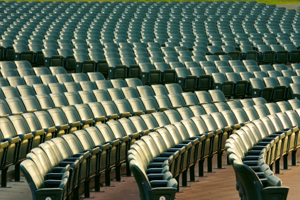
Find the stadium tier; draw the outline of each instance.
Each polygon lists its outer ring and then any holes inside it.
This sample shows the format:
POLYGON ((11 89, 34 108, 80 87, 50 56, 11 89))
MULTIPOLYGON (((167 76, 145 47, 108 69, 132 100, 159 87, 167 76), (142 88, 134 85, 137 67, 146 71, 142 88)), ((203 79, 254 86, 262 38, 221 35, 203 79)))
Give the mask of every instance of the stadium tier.
POLYGON ((296 11, 252 1, 142 2, 82 2, 60 1, 52 2, 0 1, 0 155, 1 187, 7 187, 8 168, 14 166, 15 181, 19 181, 22 173, 28 183, 34 200, 63 200, 80 199, 83 192, 85 198, 89 198, 91 187, 100 192, 100 176, 105 175, 104 186, 111 186, 111 174, 115 171, 115 179, 120 182, 123 168, 127 176, 133 174, 142 200, 173 200, 179 190, 179 183, 186 187, 188 181, 195 181, 195 175, 204 176, 204 163, 209 173, 213 171, 213 158, 217 156, 217 169, 223 166, 222 154, 226 152, 228 164, 232 165, 236 176, 236 188, 241 199, 253 200, 286 199, 289 190, 276 175, 280 173, 280 161, 282 157, 284 169, 288 168, 288 157, 291 153, 292 165, 296 165, 296 153, 300 145, 299 127, 300 123, 300 76, 300 15, 296 11))

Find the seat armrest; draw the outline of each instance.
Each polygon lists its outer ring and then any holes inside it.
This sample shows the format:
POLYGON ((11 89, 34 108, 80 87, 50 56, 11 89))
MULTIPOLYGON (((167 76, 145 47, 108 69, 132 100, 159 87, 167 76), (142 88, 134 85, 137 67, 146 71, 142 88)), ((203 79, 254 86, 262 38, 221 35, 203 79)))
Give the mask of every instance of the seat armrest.
POLYGON ((129 136, 125 136, 121 138, 117 138, 123 143, 124 142, 126 142, 130 140, 129 136))
POLYGON ((56 126, 56 129, 59 130, 67 130, 71 127, 67 124, 62 124, 64 125, 60 125, 56 126))
POLYGON ((116 120, 120 117, 116 114, 114 114, 106 116, 106 121, 111 120, 116 120))
POLYGON ((128 112, 123 112, 125 113, 120 113, 119 117, 122 118, 126 118, 131 117, 131 114, 128 112))
POLYGON ((105 116, 99 116, 101 117, 94 118, 95 123, 96 122, 100 122, 98 121, 104 122, 105 120, 105 116))
POLYGON ((287 187, 280 186, 282 187, 275 186, 271 186, 273 187, 268 187, 264 188, 261 192, 263 200, 264 199, 286 199, 286 198, 288 194, 289 188, 287 187))
POLYGON ((69 123, 69 126, 72 127, 80 127, 81 126, 81 122, 79 121, 75 122, 73 122, 69 123))
POLYGON ((44 131, 48 133, 53 132, 57 131, 56 130, 56 127, 52 126, 54 127, 44 128, 44 131))
POLYGON ((97 147, 101 150, 99 151, 104 151, 110 148, 110 144, 108 143, 101 145, 95 147, 97 147))
POLYGON ((146 110, 146 114, 150 114, 156 112, 156 110, 154 109, 148 109, 150 110, 146 110))
POLYGON ((187 140, 183 141, 184 144, 191 143, 193 145, 195 145, 199 143, 199 139, 197 138, 193 139, 195 140, 187 140))
POLYGON ((88 150, 92 156, 93 155, 99 154, 100 150, 100 148, 99 147, 95 147, 95 148, 88 150))
POLYGON ((189 143, 185 144, 179 144, 175 145, 175 148, 180 148, 185 147, 186 149, 190 149, 192 147, 192 143, 189 143))
POLYGON ((10 146, 12 144, 19 143, 21 141, 20 137, 15 137, 13 138, 7 138, 3 139, 4 142, 8 142, 10 146))
POLYGON ((168 110, 170 109, 166 107, 162 107, 157 110, 160 112, 162 112, 168 110))
POLYGON ((18 136, 22 139, 20 140, 25 140, 33 138, 33 134, 31 133, 27 133, 29 134, 18 134, 18 136))
POLYGON ((117 139, 113 141, 109 141, 108 143, 113 147, 113 146, 117 146, 120 145, 120 141, 121 140, 117 139))
POLYGON ((168 183, 168 181, 166 180, 152 180, 154 181, 150 181, 151 187, 155 188, 156 187, 166 187, 168 183))
POLYGON ((134 111, 132 115, 135 116, 139 116, 144 114, 144 112, 142 111, 135 111, 135 113, 134 111))
POLYGON ((134 133, 128 136, 132 139, 135 139, 140 137, 140 136, 139 132, 135 133, 134 133))
POLYGON ((9 142, 7 141, 2 141, 4 142, 0 142, 0 149, 3 149, 9 146, 9 142))
POLYGON ((38 131, 34 131, 31 133, 35 136, 44 136, 45 135, 45 131, 43 130, 36 130, 38 131))
POLYGON ((57 180, 61 180, 63 178, 64 174, 65 173, 50 173, 46 174, 46 179, 57 180))
POLYGON ((82 120, 82 123, 83 125, 88 124, 93 124, 94 120, 92 119, 85 119, 87 120, 82 120))

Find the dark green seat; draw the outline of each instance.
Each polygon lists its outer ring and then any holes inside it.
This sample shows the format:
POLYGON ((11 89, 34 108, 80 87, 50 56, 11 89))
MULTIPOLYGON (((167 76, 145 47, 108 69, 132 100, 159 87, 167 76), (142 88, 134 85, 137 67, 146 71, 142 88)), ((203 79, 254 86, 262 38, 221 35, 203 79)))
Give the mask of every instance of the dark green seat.
MULTIPOLYGON (((119 181, 121 180, 121 176, 120 172, 121 168, 121 164, 126 162, 127 160, 127 152, 129 148, 130 143, 129 138, 129 136, 125 135, 127 136, 120 137, 119 133, 114 133, 111 129, 107 124, 100 124, 96 126, 102 135, 106 142, 111 142, 118 143, 118 145, 114 144, 115 148, 112 152, 111 150, 111 157, 110 159, 112 167, 115 166, 116 168, 116 180, 119 181)), ((110 170, 111 168, 107 169, 110 170)))
POLYGON ((20 163, 26 158, 26 154, 29 153, 30 149, 32 148, 33 134, 29 132, 27 133, 23 133, 19 132, 14 128, 14 124, 7 118, 0 118, 0 130, 2 134, 2 141, 8 141, 11 146, 7 147, 9 148, 8 151, 9 151, 4 165, 4 169, 2 169, 3 179, 3 187, 6 187, 6 174, 9 166, 13 164, 15 165, 15 180, 18 181, 20 180, 20 163), (12 147, 16 145, 16 148, 12 147))
POLYGON ((131 161, 130 162, 130 169, 133 173, 136 181, 139 187, 140 194, 140 198, 143 200, 153 199, 154 200, 158 200, 162 198, 163 197, 164 199, 171 200, 175 199, 175 195, 177 188, 177 183, 175 179, 156 181, 149 181, 140 165, 137 161, 133 160, 131 161), (157 187, 152 187, 155 186, 157 187))
POLYGON ((274 89, 272 88, 266 87, 263 82, 262 79, 256 78, 250 78, 250 81, 252 89, 252 97, 263 97, 268 102, 270 102, 272 100, 273 92, 274 89))
MULTIPOLYGON (((78 112, 75 107, 69 106, 65 106, 61 108, 66 117, 66 119, 70 127, 74 124, 77 128, 77 130, 79 129, 83 129, 88 127, 93 126, 94 122, 93 118, 85 119, 87 118, 81 118, 78 112), (75 125, 76 124, 78 125, 75 125)), ((70 132, 71 133, 75 131, 75 129, 70 132)))
POLYGON ((248 81, 246 80, 242 80, 239 74, 238 73, 230 72, 228 73, 226 73, 226 78, 227 76, 228 81, 233 81, 235 84, 234 94, 235 98, 238 97, 245 97, 245 95, 249 95, 249 85, 250 85, 248 81))
POLYGON ((90 192, 89 185, 91 178, 95 177, 100 160, 99 159, 100 153, 100 149, 96 147, 97 148, 84 149, 84 148, 79 138, 74 135, 70 134, 68 134, 61 137, 66 141, 72 151, 73 155, 78 156, 82 155, 85 159, 81 164, 81 178, 85 178, 84 185, 84 191, 85 197, 90 197, 89 190, 90 192))
POLYGON ((218 73, 212 73, 213 83, 213 87, 214 89, 218 89, 222 91, 224 93, 225 97, 229 98, 233 95, 235 87, 235 83, 232 81, 228 81, 225 75, 226 74, 218 73))
POLYGON ((266 87, 273 88, 273 94, 272 101, 276 102, 279 101, 287 99, 286 98, 287 88, 288 87, 279 85, 279 84, 276 78, 272 77, 264 77, 263 79, 266 86, 266 87))
POLYGON ((243 189, 243 194, 246 198, 250 200, 259 199, 263 199, 278 198, 284 200, 287 198, 287 194, 289 189, 290 188, 281 186, 281 180, 278 178, 274 176, 269 176, 267 180, 268 184, 269 187, 264 187, 262 183, 252 169, 246 165, 245 165, 240 161, 237 160, 233 161, 233 167, 235 171, 238 183, 243 189))
POLYGON ((38 166, 31 160, 27 160, 23 162, 22 161, 21 168, 22 172, 24 175, 30 187, 32 194, 33 199, 36 200, 43 198, 50 198, 54 200, 62 200, 66 199, 68 195, 67 194, 68 172, 65 172, 63 178, 62 176, 62 180, 45 180, 44 175, 40 171, 38 166))

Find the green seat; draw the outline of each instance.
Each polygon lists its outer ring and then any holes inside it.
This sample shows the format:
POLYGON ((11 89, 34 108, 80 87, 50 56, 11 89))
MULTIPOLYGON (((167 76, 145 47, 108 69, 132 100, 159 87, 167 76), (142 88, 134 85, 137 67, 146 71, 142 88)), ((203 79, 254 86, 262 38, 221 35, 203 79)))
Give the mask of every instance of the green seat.
POLYGON ((22 101, 20 101, 22 100, 16 97, 12 97, 14 98, 9 98, 5 99, 6 102, 10 109, 13 115, 14 114, 19 115, 23 113, 27 112, 25 107, 22 101))
POLYGON ((57 66, 58 67, 54 67, 53 65, 53 67, 49 67, 50 70, 53 75, 63 74, 67 74, 67 72, 65 68, 57 66))
MULTIPOLYGON (((203 176, 203 167, 204 159, 210 156, 211 156, 211 147, 212 149, 211 143, 213 138, 213 133, 206 132, 205 128, 201 126, 201 122, 204 122, 199 118, 193 118, 189 119, 186 119, 179 122, 174 123, 174 125, 180 134, 181 135, 185 138, 189 138, 189 141, 197 139, 199 141, 199 145, 197 151, 196 149, 194 161, 199 163, 199 176, 203 176)), ((194 171, 190 171, 190 175, 193 175, 193 172, 194 171)), ((190 178, 192 179, 193 176, 190 178)))
POLYGON ((173 177, 178 179, 182 169, 182 158, 184 158, 185 154, 185 147, 179 148, 172 148, 171 150, 171 145, 170 143, 166 143, 165 141, 160 134, 156 132, 152 132, 147 136, 142 137, 141 140, 147 145, 149 149, 153 149, 153 152, 151 152, 153 159, 151 164, 156 164, 156 158, 157 160, 159 159, 155 157, 162 157, 161 161, 158 163, 161 168, 162 162, 163 161, 171 159, 169 157, 173 158, 172 159, 170 164, 169 165, 170 171, 173 177))
POLYGON ((144 113, 148 113, 147 114, 157 111, 153 109, 150 110, 146 110, 146 109, 142 101, 140 100, 142 99, 136 98, 131 98, 127 100, 131 107, 133 112, 137 114, 135 115, 140 115, 144 113))
POLYGON ((98 89, 95 83, 91 81, 80 81, 79 84, 83 91, 91 91, 97 89, 98 89))
POLYGON ((145 85, 141 86, 138 86, 137 89, 141 97, 154 96, 155 94, 153 88, 145 85))
POLYGON ((24 175, 30 187, 32 194, 33 199, 35 200, 43 198, 50 198, 54 200, 62 200, 66 199, 68 195, 67 194, 68 172, 65 173, 62 180, 45 180, 44 174, 41 174, 41 173, 38 166, 31 160, 27 160, 23 162, 22 161, 21 168, 22 172, 24 175))
POLYGON ((52 94, 53 93, 62 93, 67 92, 67 91, 64 85, 60 83, 49 83, 48 86, 52 94))
POLYGON ((158 95, 154 96, 154 98, 158 104, 160 108, 176 109, 178 108, 183 106, 182 105, 178 105, 179 107, 173 107, 173 106, 169 98, 167 97, 169 96, 161 95, 158 95))
POLYGON ((120 114, 121 113, 130 113, 130 116, 135 115, 142 115, 144 112, 142 110, 134 111, 133 110, 131 107, 131 106, 127 100, 125 99, 118 99, 113 101, 117 108, 120 114))
POLYGON ((259 109, 256 109, 252 106, 247 106, 242 108, 245 112, 246 113, 249 120, 252 121, 260 118, 261 117, 265 117, 266 115, 266 113, 262 111, 265 111, 266 110, 261 109, 257 108, 259 109), (258 111, 261 111, 261 112, 258 113, 258 111))
POLYGON ((177 76, 177 81, 183 89, 183 90, 187 92, 191 91, 195 91, 197 88, 198 80, 197 76, 191 74, 190 70, 185 68, 177 68, 175 69, 177 76))
MULTIPOLYGON (((19 131, 21 130, 16 130, 12 121, 7 118, 1 118, 0 121, 0 130, 2 134, 3 139, 9 141, 10 145, 15 145, 19 148, 15 149, 13 148, 9 149, 8 155, 12 156, 11 158, 9 157, 6 158, 6 164, 12 161, 10 159, 14 159, 12 163, 13 164, 15 165, 15 180, 18 181, 20 180, 20 163, 26 158, 26 154, 29 153, 29 152, 32 147, 33 138, 33 134, 31 132, 23 133, 19 131), (10 154, 13 153, 10 151, 14 151, 14 154, 10 154), (17 140, 18 144, 16 144, 17 142, 13 142, 17 140)), ((6 187, 6 177, 7 169, 9 168, 4 169, 3 168, 2 171, 4 179, 2 184, 6 187)))
POLYGON ((1 149, 0 158, 1 163, 3 163, 0 168, 1 172, 1 187, 6 187, 7 185, 7 173, 9 166, 13 165, 18 158, 18 151, 20 144, 21 139, 17 136, 13 137, 10 137, 10 135, 3 135, 1 132, 0 134, 0 138, 1 136, 0 142, 1 140, 0 145, 1 149))
POLYGON ((225 102, 226 100, 225 96, 224 96, 223 92, 217 89, 213 90, 210 90, 208 91, 211 97, 213 102, 225 102))
POLYGON ((116 88, 121 89, 123 87, 128 87, 127 83, 122 79, 113 79, 111 80, 110 80, 113 87, 116 88))
MULTIPOLYGON (((187 172, 188 168, 194 164, 193 161, 194 156, 195 158, 195 146, 193 146, 191 141, 187 141, 186 143, 183 143, 183 139, 182 141, 180 134, 174 126, 170 125, 164 127, 159 129, 158 128, 157 133, 163 138, 166 145, 171 147, 172 150, 176 148, 180 149, 185 151, 184 155, 182 155, 182 160, 179 162, 183 162, 183 163, 180 170, 182 175, 182 184, 183 186, 187 185, 187 172)), ((148 134, 152 137, 153 137, 154 133, 153 133, 148 134)))
POLYGON ((281 186, 281 181, 277 177, 273 176, 268 177, 267 182, 268 180, 268 186, 270 187, 263 187, 262 183, 252 169, 246 165, 243 164, 239 161, 235 160, 233 163, 233 167, 235 171, 237 179, 239 184, 243 189, 243 195, 248 199, 264 199, 277 198, 286 199, 289 188, 281 186))
POLYGON ((69 165, 73 164, 78 161, 79 165, 78 168, 75 164, 75 170, 74 167, 73 166, 73 171, 74 169, 76 173, 74 177, 73 182, 71 182, 69 187, 71 188, 70 192, 72 193, 74 199, 78 199, 79 195, 79 186, 86 181, 87 177, 86 168, 87 170, 87 164, 89 156, 89 152, 77 154, 73 154, 72 149, 70 149, 75 147, 73 146, 69 146, 69 145, 63 138, 59 137, 46 142, 46 143, 50 145, 51 147, 59 157, 60 163, 64 163, 66 161, 69 165))
POLYGON ((112 100, 111 97, 106 89, 96 89, 98 90, 93 90, 93 93, 96 98, 96 102, 106 101, 110 101, 112 100))
POLYGON ((141 168, 139 163, 135 160, 131 160, 130 163, 130 170, 132 171, 139 188, 140 194, 140 198, 144 200, 148 199, 152 199, 154 200, 159 199, 163 197, 166 199, 171 200, 175 199, 175 195, 177 188, 177 183, 175 179, 166 180, 160 181, 149 181, 149 180, 145 175, 143 168, 141 168), (159 187, 151 187, 154 186, 156 185, 159 187))
POLYGON ((181 93, 182 97, 183 97, 185 102, 186 102, 186 104, 190 106, 195 105, 199 105, 200 103, 198 100, 196 95, 194 94, 196 93, 188 92, 183 92, 185 93, 181 93))
POLYGON ((141 81, 143 85, 148 84, 148 85, 157 84, 161 83, 162 71, 157 69, 155 69, 154 65, 153 65, 150 63, 142 63, 140 64, 141 74, 141 81))
POLYGON ((249 95, 249 85, 250 85, 248 81, 246 80, 242 80, 239 74, 232 72, 228 72, 230 73, 226 73, 226 78, 227 76, 228 81, 233 81, 235 83, 234 96, 237 97, 245 97, 245 95, 249 95))
POLYGON ((39 76, 43 84, 47 85, 49 83, 57 83, 58 82, 55 76, 54 76, 50 74, 46 74, 39 76))
POLYGON ((157 102, 153 97, 149 96, 145 97, 142 97, 140 98, 144 105, 147 111, 148 110, 153 110, 153 109, 157 111, 163 111, 169 109, 166 107, 160 107, 157 102))
MULTIPOLYGON (((8 118, 11 122, 12 123, 15 130, 18 135, 25 135, 31 133, 33 136, 31 143, 31 148, 37 147, 40 143, 44 142, 44 131, 45 130, 41 129, 35 131, 31 131, 29 125, 28 125, 26 120, 22 117, 24 116, 16 115, 11 115, 13 116, 9 116, 8 118)), ((30 113, 25 113, 28 114, 30 113)))
POLYGON ((107 90, 112 100, 122 99, 126 99, 125 98, 124 94, 123 94, 121 89, 117 88, 108 88, 107 90))
POLYGON ((98 89, 102 89, 113 88, 113 87, 110 80, 97 80, 96 82, 95 80, 96 86, 97 84, 98 89))
POLYGON ((1 87, 1 89, 6 99, 7 98, 11 98, 18 97, 16 98, 20 97, 20 95, 18 91, 15 87, 9 86, 3 86, 5 87, 1 87))
POLYGON ((55 75, 59 83, 63 84, 69 82, 73 82, 74 81, 71 75, 69 74, 57 74, 55 75))
POLYGON ((16 76, 11 76, 7 77, 7 80, 10 86, 15 87, 19 85, 24 85, 26 84, 23 78, 16 76))
MULTIPOLYGON (((123 136, 117 135, 122 133, 117 133, 113 132, 111 128, 106 124, 100 124, 96 126, 102 135, 106 142, 111 141, 109 142, 119 143, 114 145, 115 147, 115 149, 111 151, 111 157, 110 159, 111 163, 111 167, 114 166, 116 167, 116 180, 119 181, 121 180, 121 176, 120 172, 121 168, 121 164, 126 162, 127 160, 127 152, 129 148, 129 136, 123 136)), ((111 168, 107 169, 110 170, 111 168)))
POLYGON ((83 104, 86 104, 90 102, 97 102, 97 100, 95 96, 92 91, 78 91, 78 93, 81 99, 83 104))
POLYGON ((140 79, 136 78, 126 78, 125 80, 128 86, 128 87, 132 87, 136 88, 138 86, 142 86, 142 83, 140 79))
POLYGON ((38 111, 33 113, 37 118, 41 125, 42 129, 44 129, 45 133, 48 136, 44 139, 46 140, 50 140, 52 138, 56 137, 57 133, 56 129, 56 125, 55 125, 51 116, 45 111, 38 111))
POLYGON ((29 112, 31 113, 37 111, 42 110, 41 105, 39 103, 38 99, 34 96, 21 96, 21 99, 28 113, 29 112))
POLYGON ((230 98, 233 94, 235 87, 235 83, 232 81, 228 81, 225 75, 226 74, 218 73, 212 73, 213 83, 213 88, 215 89, 219 89, 224 93, 225 97, 230 98))
POLYGON ((86 159, 81 163, 81 178, 85 178, 84 185, 84 191, 85 197, 89 197, 90 196, 89 191, 90 191, 89 187, 89 183, 91 179, 91 178, 95 177, 99 163, 100 149, 98 148, 93 148, 86 150, 84 148, 79 138, 74 135, 70 134, 68 134, 61 137, 66 141, 72 151, 72 154, 76 156, 82 156, 86 159))
POLYGON ((83 103, 82 100, 79 95, 78 92, 65 92, 63 93, 68 102, 68 105, 70 105, 74 106, 76 104, 81 104, 83 103))
POLYGON ((250 78, 250 81, 252 89, 252 97, 263 97, 268 102, 270 102, 272 99, 273 92, 273 88, 266 87, 263 82, 262 79, 256 78, 250 78))
MULTIPOLYGON (((157 95, 168 95, 169 93, 165 85, 159 84, 155 85, 153 85, 151 86, 156 96, 157 95)), ((150 96, 149 94, 148 96, 150 96)))
POLYGON ((136 88, 132 87, 125 87, 121 88, 121 89, 126 99, 133 98, 139 98, 140 96, 136 88))
MULTIPOLYGON (((61 108, 66 117, 66 119, 71 129, 69 132, 69 133, 73 133, 76 129, 83 129, 94 125, 94 121, 93 118, 85 119, 87 118, 81 118, 81 117, 75 107, 69 106, 65 106, 61 108)), ((50 111, 51 110, 47 111, 50 112, 50 111)))
POLYGON ((288 87, 279 85, 279 84, 276 78, 272 77, 264 77, 263 79, 266 86, 266 87, 273 88, 273 94, 272 101, 276 101, 275 102, 279 101, 287 99, 286 98, 286 94, 287 88, 288 87))

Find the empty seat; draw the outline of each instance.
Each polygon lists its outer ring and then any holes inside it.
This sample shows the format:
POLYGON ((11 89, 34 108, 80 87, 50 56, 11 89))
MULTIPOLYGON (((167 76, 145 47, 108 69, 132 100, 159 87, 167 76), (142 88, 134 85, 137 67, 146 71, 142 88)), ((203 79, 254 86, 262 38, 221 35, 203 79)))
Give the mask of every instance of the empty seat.
POLYGON ((283 86, 279 85, 279 84, 276 78, 272 77, 266 77, 264 78, 264 82, 266 86, 266 87, 273 88, 273 95, 272 100, 276 102, 278 101, 285 100, 286 98, 287 87, 285 86, 283 86))
POLYGON ((250 78, 250 82, 252 87, 252 96, 255 97, 263 97, 268 102, 270 102, 272 98, 273 92, 273 88, 271 88, 265 87, 265 86, 262 80, 258 78, 250 78))

